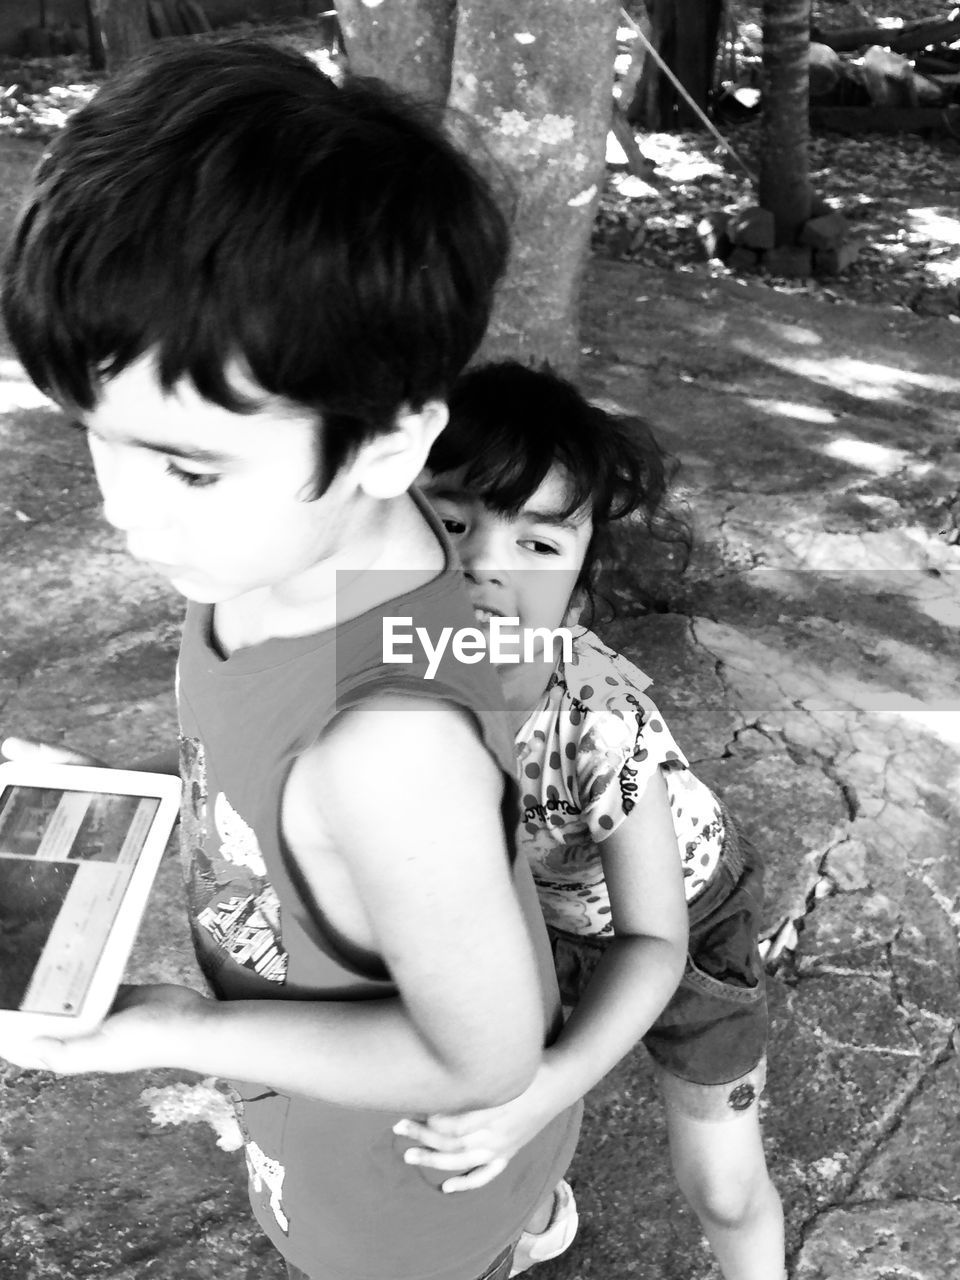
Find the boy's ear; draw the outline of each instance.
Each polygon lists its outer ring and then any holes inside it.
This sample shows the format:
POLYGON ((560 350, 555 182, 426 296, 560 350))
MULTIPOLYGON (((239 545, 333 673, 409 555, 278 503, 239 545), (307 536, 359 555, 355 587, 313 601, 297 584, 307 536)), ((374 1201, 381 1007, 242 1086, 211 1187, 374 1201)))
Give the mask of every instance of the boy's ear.
POLYGON ((448 422, 448 410, 444 401, 430 400, 417 411, 404 407, 398 413, 393 428, 363 445, 359 461, 359 487, 370 497, 384 499, 400 496, 414 484, 423 470, 432 445, 448 422))

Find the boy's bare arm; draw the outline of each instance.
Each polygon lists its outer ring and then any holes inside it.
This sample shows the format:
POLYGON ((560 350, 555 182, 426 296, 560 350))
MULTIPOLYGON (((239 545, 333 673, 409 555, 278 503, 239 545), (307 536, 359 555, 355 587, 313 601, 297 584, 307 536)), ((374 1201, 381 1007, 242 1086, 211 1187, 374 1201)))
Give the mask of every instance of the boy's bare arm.
MULTIPOLYGON (((543 1030, 541 996, 529 937, 516 899, 499 817, 502 778, 461 713, 421 704, 413 710, 384 705, 345 715, 294 770, 285 802, 293 808, 291 827, 301 832, 313 823, 334 843, 346 871, 342 881, 320 877, 310 885, 321 908, 351 897, 363 910, 359 941, 382 955, 400 992, 400 999, 352 1002, 248 1001, 215 1002, 180 988, 135 989, 98 1035, 62 1046, 46 1043, 39 1056, 56 1071, 127 1070, 164 1065, 246 1079, 343 1104, 420 1112, 490 1105, 515 1095, 531 1081, 540 1058, 543 1030)), ((295 850, 310 882, 309 849, 295 850)))
POLYGON ((594 1086, 647 1031, 668 1002, 682 977, 687 949, 688 920, 676 839, 663 777, 656 772, 627 820, 603 842, 601 849, 616 935, 607 946, 603 959, 557 1041, 546 1052, 536 1078, 523 1095, 499 1107, 458 1115, 435 1115, 427 1125, 406 1120, 395 1131, 424 1145, 406 1155, 410 1162, 459 1174, 445 1182, 444 1190, 462 1190, 482 1185, 500 1173, 512 1156, 559 1113, 594 1086))

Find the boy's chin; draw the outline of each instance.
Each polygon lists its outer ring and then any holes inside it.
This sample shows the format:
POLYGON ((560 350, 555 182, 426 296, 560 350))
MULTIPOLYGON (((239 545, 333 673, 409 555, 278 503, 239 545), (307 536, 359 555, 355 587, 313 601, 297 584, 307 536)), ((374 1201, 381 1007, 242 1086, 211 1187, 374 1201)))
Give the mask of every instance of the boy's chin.
POLYGON ((191 603, 210 605, 220 604, 236 596, 239 592, 184 574, 165 574, 166 581, 175 592, 191 603))

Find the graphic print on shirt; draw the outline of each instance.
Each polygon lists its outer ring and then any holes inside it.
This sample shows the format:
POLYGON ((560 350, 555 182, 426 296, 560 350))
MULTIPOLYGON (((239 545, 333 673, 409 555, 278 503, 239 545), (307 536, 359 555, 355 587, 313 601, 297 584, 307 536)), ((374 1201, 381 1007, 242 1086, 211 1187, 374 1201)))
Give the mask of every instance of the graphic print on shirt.
POLYGON ((261 1147, 250 1135, 246 1121, 246 1108, 248 1104, 271 1106, 281 1103, 280 1096, 270 1091, 264 1095, 244 1100, 235 1092, 233 1097, 235 1112, 243 1140, 250 1190, 268 1205, 280 1229, 285 1235, 289 1234, 290 1223, 285 1211, 282 1199, 286 1168, 280 1161, 267 1155, 261 1147))
POLYGON ((602 870, 600 847, 631 813, 654 771, 660 770, 666 787, 688 902, 693 900, 708 883, 719 861, 724 831, 719 805, 707 786, 693 774, 655 704, 646 693, 650 678, 586 631, 574 638, 573 659, 556 670, 538 704, 519 731, 516 743, 522 810, 518 841, 531 867, 547 924, 566 932, 603 937, 613 935, 609 898, 602 870))
POLYGON ((287 955, 283 948, 279 899, 269 879, 255 833, 221 791, 216 794, 210 813, 206 765, 202 743, 194 739, 181 739, 181 760, 184 789, 181 841, 191 920, 206 974, 212 979, 226 957, 270 982, 284 983, 287 970, 287 955))
POLYGON ((279 1162, 266 1156, 257 1143, 251 1140, 245 1146, 247 1165, 251 1185, 256 1194, 262 1194, 265 1187, 269 1194, 269 1205, 280 1228, 286 1234, 289 1230, 289 1222, 283 1209, 282 1200, 282 1193, 285 1169, 279 1162))

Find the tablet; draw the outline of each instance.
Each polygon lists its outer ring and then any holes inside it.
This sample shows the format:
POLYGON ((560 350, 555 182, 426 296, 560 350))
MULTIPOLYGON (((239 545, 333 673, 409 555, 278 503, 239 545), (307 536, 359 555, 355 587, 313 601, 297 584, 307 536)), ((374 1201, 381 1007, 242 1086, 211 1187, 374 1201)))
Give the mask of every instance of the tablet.
POLYGON ((157 870, 179 810, 180 780, 168 775, 57 764, 11 762, 0 765, 0 1032, 63 1038, 90 1032, 103 1020, 115 996, 157 870))

